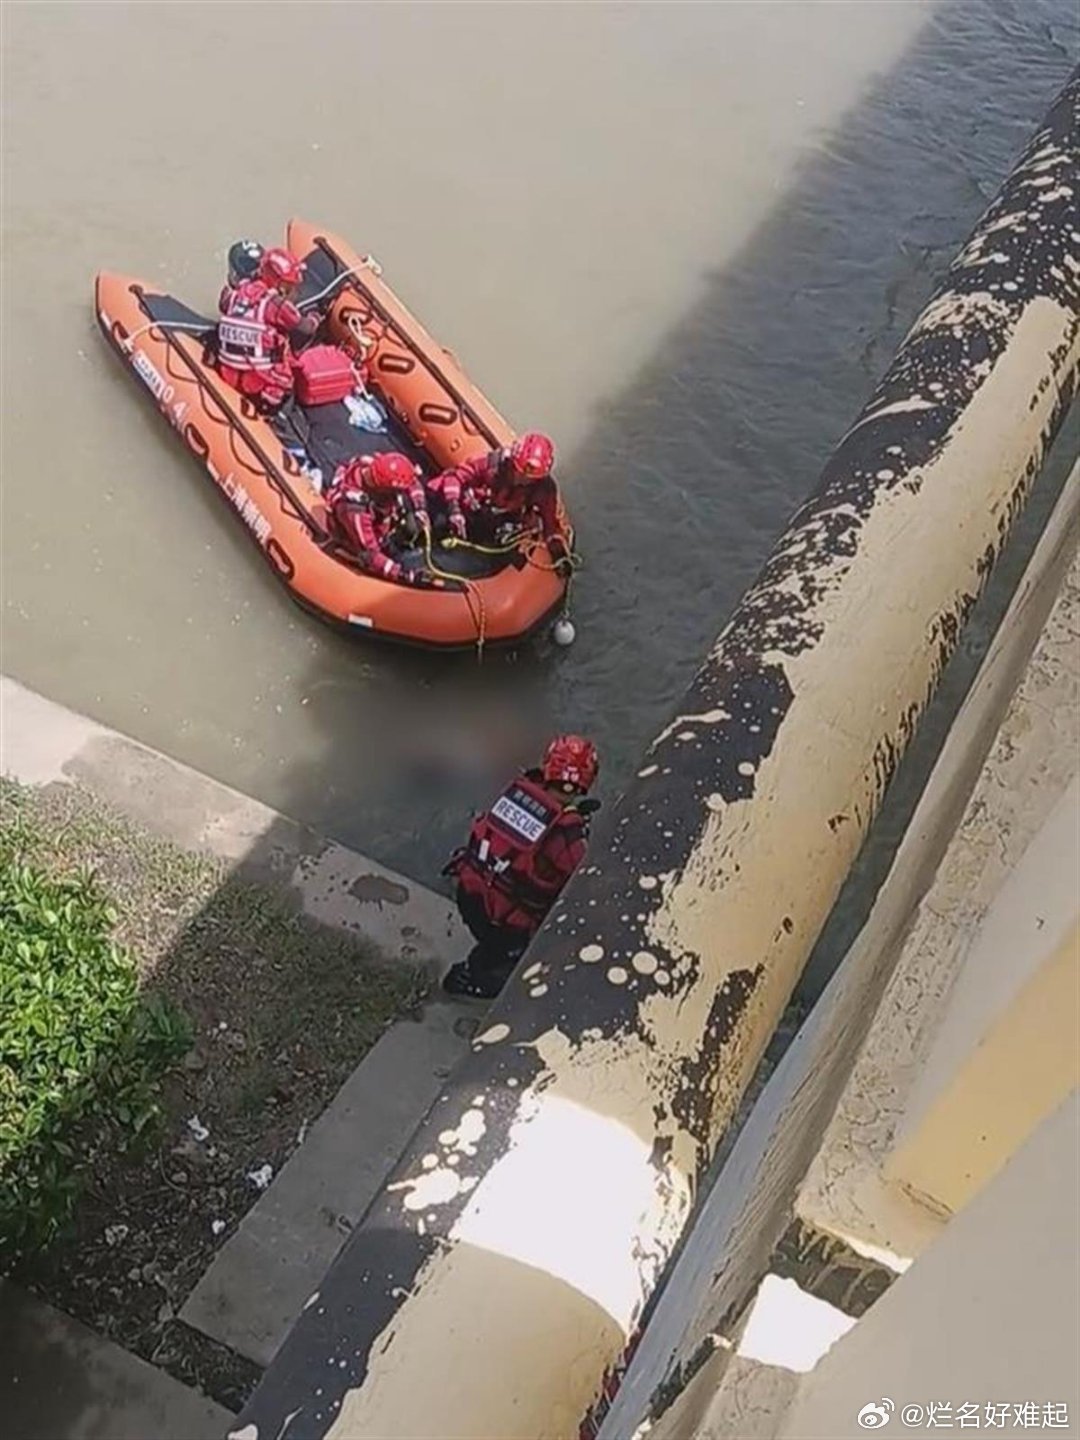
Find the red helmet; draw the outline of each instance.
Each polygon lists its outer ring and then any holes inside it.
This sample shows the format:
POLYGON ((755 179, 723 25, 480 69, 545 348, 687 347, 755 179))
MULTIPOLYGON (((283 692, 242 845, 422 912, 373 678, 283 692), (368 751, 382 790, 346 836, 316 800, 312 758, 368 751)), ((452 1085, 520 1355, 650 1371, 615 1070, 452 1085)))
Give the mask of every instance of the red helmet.
POLYGON ((599 763, 596 748, 591 741, 576 735, 561 735, 551 740, 544 754, 541 768, 544 781, 551 784, 571 785, 582 791, 589 790, 597 778, 599 763))
POLYGON ((401 452, 380 452, 371 457, 365 457, 354 463, 360 466, 360 482, 365 490, 379 492, 409 489, 416 481, 418 472, 413 463, 401 452))
POLYGON ((293 287, 299 284, 304 274, 304 264, 286 249, 278 247, 266 249, 259 261, 258 278, 267 284, 280 289, 293 287))
POLYGON ((513 469, 519 476, 533 480, 541 479, 549 475, 554 464, 555 454, 553 442, 544 434, 537 432, 526 432, 514 440, 509 452, 513 469))

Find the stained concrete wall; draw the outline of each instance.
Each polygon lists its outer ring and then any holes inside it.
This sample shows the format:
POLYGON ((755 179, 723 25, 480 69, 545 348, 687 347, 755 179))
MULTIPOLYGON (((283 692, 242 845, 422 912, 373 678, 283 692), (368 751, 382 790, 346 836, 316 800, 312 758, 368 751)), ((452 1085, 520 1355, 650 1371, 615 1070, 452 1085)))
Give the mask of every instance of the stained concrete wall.
POLYGON ((946 1015, 912 1095, 883 1172, 886 1181, 900 1186, 915 1199, 948 1216, 970 1200, 1078 1083, 1080 944, 1080 785, 1074 782, 991 907, 950 998, 946 1015), (994 985, 995 970, 1009 985, 994 985))
POLYGON ((1046 953, 1033 944, 1017 951, 1018 930, 1006 930, 1010 943, 998 947, 1002 931, 984 928, 992 912, 1027 931, 1037 938, 1040 915, 1058 940, 1067 936, 1076 890, 1071 870, 1070 799, 1080 751, 1080 570, 1074 562, 955 837, 914 922, 889 985, 821 1145, 796 1198, 796 1213, 807 1223, 899 1268, 922 1250, 941 1225, 940 1216, 914 1202, 885 1172, 908 1115, 922 1113, 950 1076, 968 1063, 979 1040, 1010 1003, 1046 953), (1065 864, 1056 869, 1039 846, 1022 872, 1023 862, 1041 833, 1065 864), (1033 875, 1043 895, 1034 911, 1028 880, 1033 875), (1011 902, 1027 895, 1026 906, 1011 902))
MULTIPOLYGON (((954 915, 966 953, 948 997, 948 1006, 908 1098, 906 1125, 914 1123, 950 1078, 958 1061, 971 1054, 999 1017, 1007 1012, 1042 966, 1075 929, 1080 898, 1080 783, 1074 773, 1045 817, 1031 829, 1031 819, 1022 820, 1009 849, 1016 863, 998 877, 1000 884, 981 919, 972 927, 970 911, 966 907, 954 915)), ((1064 782, 1070 762, 1074 772, 1080 771, 1080 754, 1069 754, 1068 737, 1062 733, 1063 751, 1054 766, 1064 782)), ((973 827, 989 810, 985 808, 972 816, 973 827)))
MULTIPOLYGON (((859 1141, 869 1121, 886 1115, 897 1089, 879 1056, 872 1029, 880 1006, 914 1042, 924 1016, 938 1015, 958 960, 954 930, 931 968, 926 957, 926 940, 940 936, 936 895, 949 897, 944 913, 964 924, 975 906, 986 905, 1067 787, 1080 743, 1080 660, 1074 638, 1080 628, 1080 564, 1074 559, 1080 530, 1080 470, 1075 466, 946 742, 865 926, 761 1094, 710 1192, 618 1392, 600 1440, 629 1440, 650 1410, 661 1410, 663 1390, 678 1391, 677 1370, 691 1366, 710 1335, 723 1330, 726 1315, 752 1294, 795 1207, 814 1225, 865 1239, 864 1251, 886 1250, 898 1231, 883 1225, 880 1232, 837 1222, 872 1184, 875 1213, 881 1213, 880 1155, 859 1165, 859 1141), (985 889, 972 883, 973 855, 991 871, 985 889), (915 986, 922 998, 914 1034, 911 998, 915 986), (953 897, 964 897, 967 908, 955 917, 953 897)), ((723 1352, 687 1386, 687 1398, 656 1428, 656 1436, 682 1440, 702 1421, 728 1359, 723 1352)), ((940 1221, 903 1205, 904 1234, 919 1226, 915 1252, 937 1235, 940 1221)))
POLYGON ((996 1432, 1009 1434, 1044 1427, 1046 1404, 1066 1404, 1071 1423, 1057 1432, 1075 1434, 1080 1413, 1077 1356, 1080 1351, 1080 1266, 1077 1247, 1080 1105, 1075 1091, 1036 1131, 981 1193, 949 1222, 940 1237, 803 1380, 782 1429, 785 1440, 840 1440, 865 1434, 855 1419, 862 1406, 888 1397, 901 1417, 905 1405, 922 1405, 923 1423, 905 1424, 902 1433, 913 1437, 941 1435, 941 1425, 927 1423, 927 1402, 949 1403, 953 1430, 959 1427, 959 1406, 974 1403, 986 1428, 986 1403, 1008 1404, 1008 1423, 996 1432), (1038 1424, 1015 1426, 1013 1405, 1036 1401, 1038 1424))
POLYGON ((1078 1084, 1078 962, 1080 958, 1080 926, 1074 925, 1017 996, 1012 1006, 1001 1014, 927 1108, 913 1119, 909 1114, 896 1146, 885 1166, 885 1176, 920 1201, 948 1214, 957 1211, 991 1178, 1041 1120, 1078 1084))

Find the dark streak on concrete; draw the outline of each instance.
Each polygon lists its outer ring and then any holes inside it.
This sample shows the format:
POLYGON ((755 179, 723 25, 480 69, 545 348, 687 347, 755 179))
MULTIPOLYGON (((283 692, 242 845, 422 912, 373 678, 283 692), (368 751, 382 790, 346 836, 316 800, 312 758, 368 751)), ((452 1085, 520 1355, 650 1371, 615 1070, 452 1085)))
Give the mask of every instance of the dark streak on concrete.
POLYGON ((726 1061, 725 1046, 733 1038, 764 975, 764 968, 760 965, 751 970, 739 970, 729 974, 711 1002, 700 1049, 697 1056, 680 1061, 678 1084, 671 1108, 681 1127, 695 1139, 703 1152, 707 1144, 714 1113, 716 1095, 720 1086, 726 1061))

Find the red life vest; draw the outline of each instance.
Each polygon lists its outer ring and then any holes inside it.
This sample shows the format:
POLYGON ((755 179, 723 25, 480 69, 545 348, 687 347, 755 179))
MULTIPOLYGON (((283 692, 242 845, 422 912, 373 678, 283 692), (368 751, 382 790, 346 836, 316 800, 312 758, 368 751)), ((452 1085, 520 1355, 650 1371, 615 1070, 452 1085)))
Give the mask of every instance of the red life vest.
POLYGON ((266 319, 266 313, 274 292, 260 281, 245 281, 227 293, 221 319, 218 324, 218 354, 220 362, 242 372, 267 370, 273 367, 280 349, 280 337, 266 319))
POLYGON ((457 879, 465 892, 483 897, 491 922, 533 930, 537 928, 568 879, 542 858, 545 841, 558 826, 584 830, 584 822, 572 804, 565 804, 525 774, 510 783, 485 815, 475 821, 457 867, 457 879))

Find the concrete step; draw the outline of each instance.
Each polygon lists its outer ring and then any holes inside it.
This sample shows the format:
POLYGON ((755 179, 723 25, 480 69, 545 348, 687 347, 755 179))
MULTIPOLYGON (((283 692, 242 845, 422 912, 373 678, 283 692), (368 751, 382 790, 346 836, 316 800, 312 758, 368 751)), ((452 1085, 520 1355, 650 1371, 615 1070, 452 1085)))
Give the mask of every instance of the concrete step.
POLYGON ((466 1051, 479 1012, 476 1007, 435 1000, 425 1008, 419 1021, 400 1021, 382 1036, 321 1116, 306 1139, 220 1251, 179 1314, 188 1325, 266 1367, 302 1309, 397 1160, 416 1125, 433 1103, 444 1080, 466 1051))
POLYGON ((0 1280, 0 1429, 7 1440, 152 1440, 221 1440, 232 1420, 230 1412, 6 1281, 0 1280))
MULTIPOLYGON (((442 974, 472 943, 450 900, 153 750, 66 709, 0 675, 0 712, 3 716, 0 770, 27 785, 80 784, 139 824, 188 849, 210 851, 247 876, 291 895, 305 915, 367 941, 386 961, 442 974)), ((262 1366, 267 1364, 438 1093, 441 1082, 468 1046, 478 1007, 441 1001, 428 1005, 420 1020, 400 1022, 383 1036, 312 1128, 309 1136, 219 1253, 180 1313, 185 1324, 262 1366)))
POLYGON ((0 770, 26 785, 77 783, 142 826, 184 848, 208 852, 235 866, 246 878, 270 885, 289 896, 308 917, 369 942, 386 961, 445 970, 469 949, 471 941, 450 900, 358 853, 319 835, 298 822, 142 744, 70 711, 0 674, 0 770))

